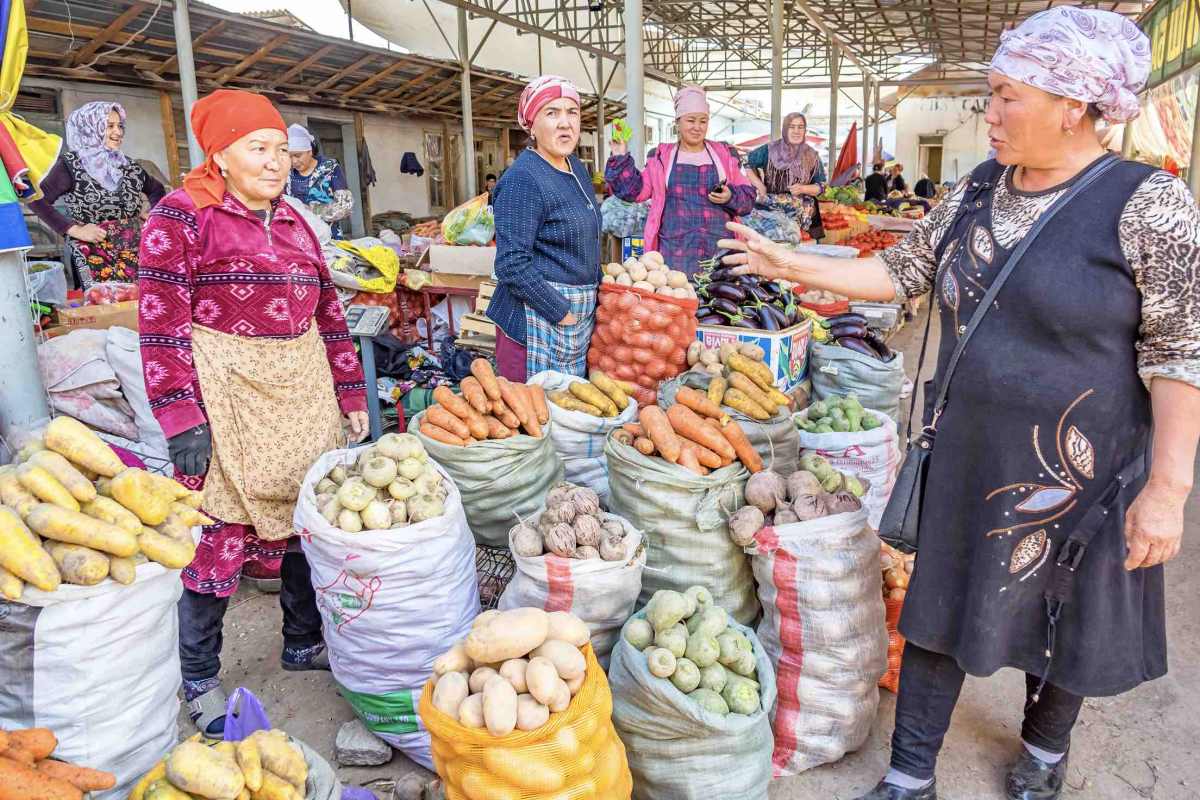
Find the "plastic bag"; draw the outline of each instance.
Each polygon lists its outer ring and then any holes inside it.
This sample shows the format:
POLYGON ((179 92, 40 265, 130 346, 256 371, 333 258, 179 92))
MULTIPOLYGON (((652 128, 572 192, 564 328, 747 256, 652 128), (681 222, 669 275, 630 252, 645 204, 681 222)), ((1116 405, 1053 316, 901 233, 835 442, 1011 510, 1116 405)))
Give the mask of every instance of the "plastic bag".
MULTIPOLYGON (((626 423, 637 420, 637 403, 632 401, 623 412, 612 418, 597 417, 581 412, 568 410, 548 401, 553 426, 551 437, 554 447, 564 467, 564 480, 596 490, 603 506, 607 507, 609 491, 607 465, 604 455, 604 446, 608 433, 626 423)), ((577 377, 554 371, 544 371, 533 376, 527 383, 542 386, 548 392, 566 389, 570 383, 580 381, 577 377)))
MULTIPOLYGON (((651 675, 645 655, 632 647, 622 635, 613 651, 610 678, 614 693, 613 722, 627 750, 630 770, 635 778, 635 798, 642 800, 712 800, 717 797, 744 800, 766 800, 771 774, 772 735, 768 713, 776 701, 775 673, 763 645, 751 629, 731 622, 731 626, 743 633, 753 645, 762 708, 752 715, 730 714, 725 717, 705 710, 678 690, 671 681, 651 675)), ((645 618, 643 610, 630 619, 645 618)))
POLYGON ((443 220, 441 228, 443 237, 449 245, 473 245, 486 246, 494 239, 495 233, 494 219, 491 208, 488 204, 488 193, 483 193, 450 211, 443 220))
POLYGON ((879 541, 866 524, 866 513, 861 510, 794 524, 763 528, 756 536, 750 559, 764 614, 757 631, 777 675, 778 702, 771 714, 776 743, 772 759, 776 776, 791 775, 838 759, 861 746, 869 735, 878 707, 878 682, 886 668, 887 638, 884 625, 879 541))
POLYGON ((775 242, 798 244, 802 241, 799 227, 795 221, 782 212, 755 208, 748 216, 743 218, 743 222, 752 229, 775 242))
MULTIPOLYGON (((626 520, 614 514, 601 513, 601 520, 618 520, 625 530, 625 557, 618 561, 564 558, 550 553, 536 557, 521 556, 512 550, 516 570, 500 599, 498 608, 502 610, 530 606, 550 611, 569 611, 587 623, 598 659, 605 667, 621 627, 633 612, 641 589, 643 572, 646 562, 646 550, 642 534, 626 520)), ((535 525, 536 517, 527 521, 535 525)))
POLYGON ((408 430, 418 436, 428 454, 452 479, 461 495, 467 521, 477 543, 493 547, 508 548, 508 530, 518 522, 518 517, 529 517, 541 508, 549 488, 563 479, 563 466, 552 445, 554 420, 543 426, 543 435, 539 440, 522 433, 503 440, 486 440, 466 446, 448 445, 432 440, 419 431, 425 412, 421 412, 408 423, 408 430))
POLYGON ((84 305, 105 305, 123 302, 135 301, 139 299, 139 292, 137 283, 117 282, 99 282, 91 285, 84 294, 84 305))
POLYGON ((898 632, 898 624, 904 601, 884 598, 886 628, 888 637, 887 662, 887 669, 879 682, 879 686, 894 693, 898 693, 899 682, 905 638, 898 632))
MULTIPOLYGON (((27 262, 25 268, 30 290, 30 299, 53 305, 64 306, 67 302, 68 285, 64 265, 57 261, 35 261, 27 262)), ((132 299, 136 299, 136 286, 135 293, 132 299)))
POLYGON ((595 325, 587 357, 588 368, 600 368, 612 377, 637 384, 635 397, 640 405, 655 404, 657 387, 662 380, 673 377, 687 368, 686 352, 696 335, 698 300, 672 298, 639 289, 611 284, 600 284, 595 325))
POLYGON ((515 731, 505 736, 493 736, 485 729, 467 728, 432 705, 433 685, 427 682, 420 700, 419 712, 430 732, 435 770, 446 784, 446 798, 546 800, 569 797, 573 800, 628 800, 631 792, 631 779, 624 748, 612 725, 613 698, 607 680, 589 644, 584 646, 587 669, 583 683, 565 711, 551 715, 549 721, 534 731, 515 731))
POLYGON ((414 711, 422 684, 430 677, 434 660, 467 634, 479 608, 474 543, 466 523, 458 490, 442 469, 447 495, 442 516, 396 529, 348 534, 328 524, 317 509, 314 487, 337 464, 352 464, 362 449, 330 451, 316 461, 306 475, 296 505, 295 522, 309 566, 334 677, 343 696, 371 731, 422 765, 431 766, 428 737, 414 711))
POLYGON ((841 346, 813 342, 810 349, 809 372, 813 387, 813 400, 823 400, 835 395, 842 397, 854 392, 864 407, 881 411, 898 423, 900 394, 905 380, 903 354, 898 352, 890 362, 884 362, 841 346))
MULTIPOLYGON (((864 479, 868 484, 868 491, 861 499, 872 528, 877 529, 883 513, 892 492, 902 461, 896 424, 884 412, 864 408, 865 412, 879 421, 880 425, 872 430, 855 432, 813 433, 797 430, 801 453, 812 451, 826 458, 836 470, 864 479)), ((807 420, 806 409, 794 415, 796 420, 807 420)))
POLYGON ((337 286, 361 292, 380 293, 394 293, 400 268, 399 258, 395 250, 372 237, 364 237, 353 241, 337 240, 333 242, 328 255, 331 279, 337 286))
POLYGON ((620 444, 609 437, 605 450, 609 465, 611 509, 646 534, 648 567, 643 576, 639 606, 646 604, 657 589, 671 589, 682 592, 694 584, 708 587, 717 605, 723 606, 738 623, 747 624, 755 619, 759 609, 751 570, 745 552, 729 539, 728 516, 744 504, 743 495, 749 473, 738 461, 702 477, 657 457, 646 457, 632 447, 620 444))
POLYGON ((615 196, 610 196, 601 203, 602 227, 602 232, 621 238, 639 238, 643 236, 648 214, 649 202, 635 203, 625 201, 615 196))
POLYGON ((126 586, 107 580, 92 587, 62 585, 52 593, 26 587, 20 602, 0 601, 0 728, 48 727, 57 735, 56 758, 116 774, 117 782, 113 789, 91 793, 90 800, 124 800, 133 784, 176 743, 180 677, 177 604, 182 590, 179 573, 152 562, 137 566, 135 583, 126 586))

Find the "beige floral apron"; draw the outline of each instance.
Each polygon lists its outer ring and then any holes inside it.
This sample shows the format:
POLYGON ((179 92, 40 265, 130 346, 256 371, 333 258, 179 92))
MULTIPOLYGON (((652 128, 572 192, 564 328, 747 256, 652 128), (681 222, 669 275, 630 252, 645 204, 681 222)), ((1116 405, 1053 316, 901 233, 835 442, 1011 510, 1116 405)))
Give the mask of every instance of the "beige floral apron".
POLYGON ((223 521, 253 525, 259 538, 270 541, 285 539, 293 533, 293 511, 304 475, 317 457, 337 446, 342 424, 325 348, 314 320, 305 334, 292 339, 238 337, 194 324, 192 340, 193 358, 212 435, 213 451, 204 487, 203 509, 223 521))

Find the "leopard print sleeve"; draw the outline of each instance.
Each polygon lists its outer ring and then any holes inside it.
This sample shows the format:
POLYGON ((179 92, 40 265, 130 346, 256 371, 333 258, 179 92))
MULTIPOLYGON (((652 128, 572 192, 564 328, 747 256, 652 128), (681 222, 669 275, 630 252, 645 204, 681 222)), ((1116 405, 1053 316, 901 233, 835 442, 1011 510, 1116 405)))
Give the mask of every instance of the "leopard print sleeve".
POLYGON ((1154 377, 1171 378, 1200 388, 1200 210, 1183 182, 1165 172, 1156 172, 1146 179, 1128 201, 1120 219, 1119 232, 1122 250, 1133 271, 1136 284, 1142 296, 1142 319, 1138 349, 1139 374, 1148 387, 1154 377))
POLYGON ((886 268, 895 289, 897 302, 902 302, 906 299, 920 296, 930 291, 937 268, 935 252, 952 225, 968 181, 964 179, 946 198, 925 217, 916 222, 911 232, 895 245, 878 254, 886 268))

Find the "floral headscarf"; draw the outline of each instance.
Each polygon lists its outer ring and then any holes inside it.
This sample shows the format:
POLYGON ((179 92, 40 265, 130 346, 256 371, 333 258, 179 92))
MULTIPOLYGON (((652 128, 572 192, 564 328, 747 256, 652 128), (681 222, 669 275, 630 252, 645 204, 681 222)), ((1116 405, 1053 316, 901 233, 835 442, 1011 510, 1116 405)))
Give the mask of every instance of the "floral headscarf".
POLYGON ((531 81, 521 93, 518 105, 518 122, 521 128, 528 133, 538 112, 547 104, 563 97, 574 100, 576 104, 580 105, 580 96, 578 90, 572 82, 565 78, 552 75, 543 75, 531 81))
POLYGON ((809 167, 810 174, 820 156, 815 149, 803 141, 795 146, 788 141, 787 134, 790 125, 797 119, 803 120, 807 127, 807 121, 805 115, 797 112, 786 114, 782 123, 782 135, 780 139, 770 143, 768 150, 768 156, 772 165, 782 171, 790 171, 802 167, 809 167))
POLYGON ((119 187, 128 158, 122 152, 109 149, 105 143, 109 113, 116 110, 123 125, 126 118, 126 112, 118 102, 94 101, 85 104, 70 114, 66 121, 66 146, 78 156, 83 167, 102 187, 113 192, 119 187))
POLYGON ((1013 79, 1053 94, 1096 105, 1107 121, 1115 123, 1131 120, 1139 114, 1137 94, 1145 84, 1149 74, 1151 51, 1149 39, 1133 22, 1114 12, 1072 7, 1056 7, 1033 15, 1015 29, 1002 34, 1001 43, 992 60, 990 68, 1013 79))

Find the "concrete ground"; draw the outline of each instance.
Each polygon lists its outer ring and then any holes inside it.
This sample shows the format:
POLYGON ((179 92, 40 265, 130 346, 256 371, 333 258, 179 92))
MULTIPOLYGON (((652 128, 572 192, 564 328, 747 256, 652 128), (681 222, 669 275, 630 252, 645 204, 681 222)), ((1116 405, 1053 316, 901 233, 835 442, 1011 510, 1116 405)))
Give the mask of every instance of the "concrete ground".
MULTIPOLYGON (((1200 798, 1200 570, 1200 492, 1188 503, 1183 553, 1167 567, 1167 597, 1171 671, 1166 677, 1118 697, 1087 700, 1074 736, 1066 797, 1090 800, 1193 800, 1200 798)), ((223 679, 227 689, 246 685, 262 699, 274 724, 303 739, 333 761, 334 738, 340 725, 354 716, 327 673, 286 673, 277 666, 281 643, 278 599, 244 586, 232 602, 226 619, 223 679)), ((938 778, 941 797, 953 800, 1002 800, 1004 771, 1017 753, 1025 681, 1019 672, 1007 670, 986 679, 968 679, 940 760, 938 778)), ((895 698, 883 690, 873 733, 861 750, 834 764, 773 782, 770 793, 772 800, 850 800, 871 787, 887 769, 895 698)), ((371 788, 383 800, 390 800, 393 782, 409 772, 433 776, 398 753, 388 766, 338 769, 344 783, 371 788)), ((921 325, 911 323, 894 341, 915 369, 921 325)), ((180 715, 180 730, 189 734, 192 730, 185 714, 180 715)))

